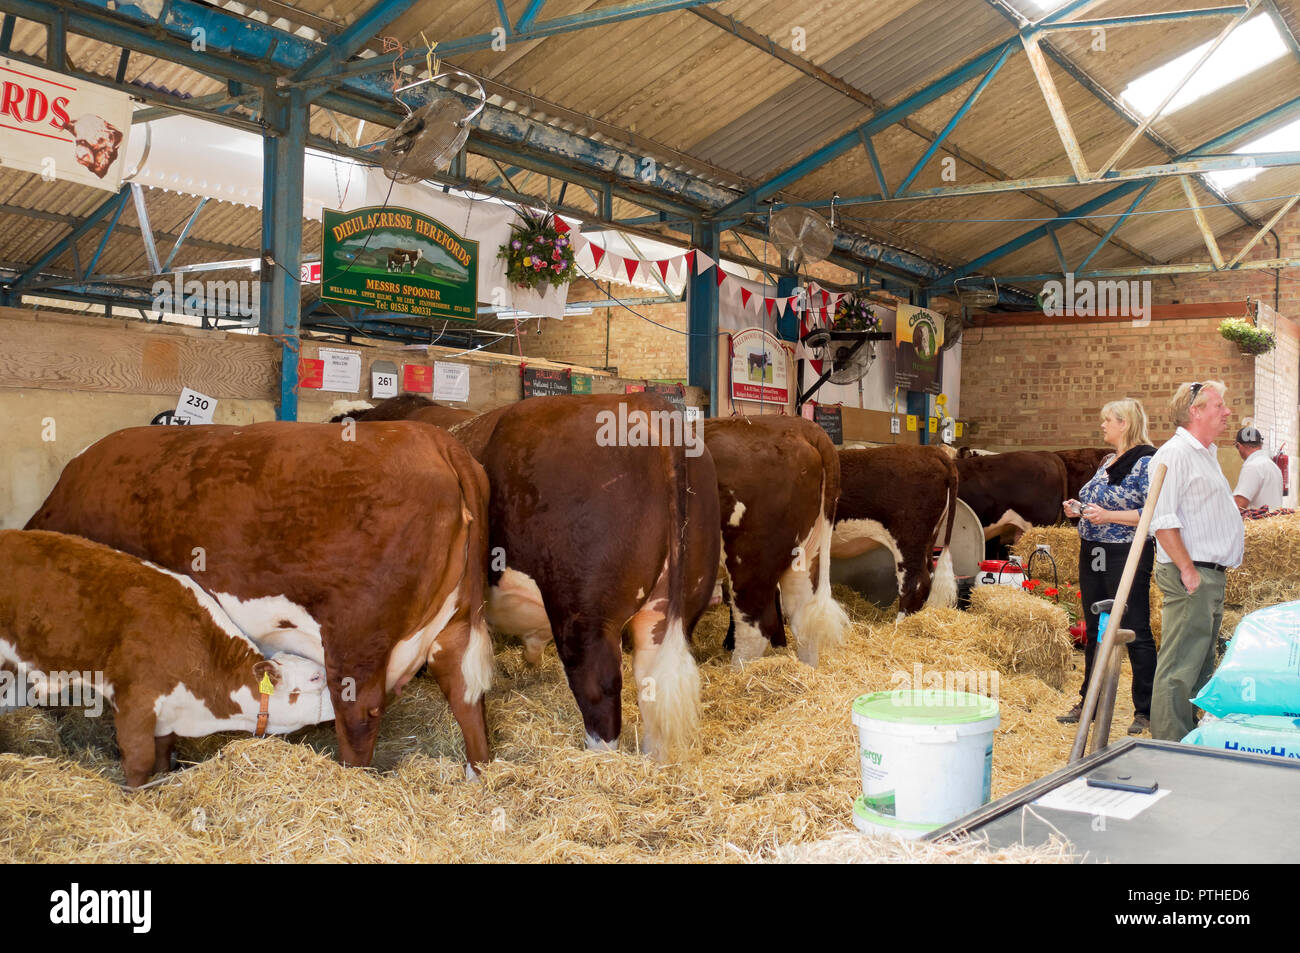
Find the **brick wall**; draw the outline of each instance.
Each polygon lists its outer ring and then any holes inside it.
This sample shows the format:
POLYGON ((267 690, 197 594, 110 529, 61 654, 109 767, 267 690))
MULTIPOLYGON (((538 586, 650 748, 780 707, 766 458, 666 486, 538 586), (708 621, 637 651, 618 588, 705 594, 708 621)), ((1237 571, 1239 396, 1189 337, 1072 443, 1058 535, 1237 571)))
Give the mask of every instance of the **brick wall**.
MULTIPOLYGON (((1158 444, 1173 431, 1167 412, 1167 400, 1179 382, 1208 378, 1224 379, 1233 417, 1228 426, 1235 431, 1243 417, 1253 417, 1265 436, 1271 453, 1286 439, 1289 451, 1297 446, 1297 416, 1300 388, 1300 276, 1284 270, 1278 282, 1273 271, 1258 271, 1153 278, 1150 293, 1155 305, 1241 302, 1241 315, 1247 314, 1246 298, 1277 306, 1276 317, 1266 308, 1263 324, 1275 323, 1279 348, 1258 358, 1242 355, 1216 332, 1222 317, 1184 317, 1154 320, 1142 329, 1127 322, 1089 322, 1083 318, 1045 318, 1034 326, 970 328, 963 337, 962 416, 977 422, 972 444, 993 449, 1095 445, 1099 407, 1117 396, 1141 398, 1152 422, 1152 437, 1158 444)), ((1300 255, 1300 210, 1295 210, 1277 226, 1282 256, 1300 255)), ((1229 260, 1254 233, 1245 226, 1219 240, 1222 253, 1229 260)), ((1265 237, 1246 255, 1246 260, 1270 259, 1277 255, 1271 235, 1265 237)), ((1209 259, 1204 249, 1184 257, 1209 259)))
POLYGON ((1172 433, 1166 402, 1182 381, 1210 378, 1224 380, 1235 419, 1254 410, 1256 366, 1216 332, 1220 318, 1155 321, 1142 329, 1127 323, 1101 323, 973 329, 963 335, 962 416, 977 423, 974 445, 991 448, 1096 445, 1100 410, 1108 401, 1129 395, 1141 400, 1149 415, 1153 440, 1162 441, 1172 433))
MULTIPOLYGON (((651 320, 644 320, 623 307, 597 308, 591 315, 573 315, 560 319, 531 319, 520 324, 518 346, 522 348, 523 355, 595 367, 608 367, 622 377, 685 381, 688 374, 686 341, 687 307, 684 303, 633 306, 635 312, 651 320)), ((607 288, 584 281, 575 284, 570 290, 569 301, 605 299, 607 288)), ((616 298, 629 299, 650 296, 646 290, 614 285, 611 290, 616 298)), ((495 351, 518 353, 513 337, 493 347, 495 351)), ((502 323, 500 331, 512 330, 509 324, 502 323)))

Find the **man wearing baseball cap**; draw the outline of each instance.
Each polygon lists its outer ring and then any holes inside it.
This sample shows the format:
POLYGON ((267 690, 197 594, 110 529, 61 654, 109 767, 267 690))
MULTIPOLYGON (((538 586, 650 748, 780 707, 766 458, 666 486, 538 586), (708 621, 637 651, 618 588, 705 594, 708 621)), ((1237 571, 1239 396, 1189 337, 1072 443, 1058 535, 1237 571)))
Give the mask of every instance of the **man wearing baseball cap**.
POLYGON ((1248 420, 1245 426, 1237 431, 1235 439, 1236 450, 1244 461, 1233 496, 1239 510, 1256 509, 1262 507, 1273 509, 1281 508, 1283 500, 1282 474, 1279 468, 1262 450, 1263 439, 1261 434, 1248 420))

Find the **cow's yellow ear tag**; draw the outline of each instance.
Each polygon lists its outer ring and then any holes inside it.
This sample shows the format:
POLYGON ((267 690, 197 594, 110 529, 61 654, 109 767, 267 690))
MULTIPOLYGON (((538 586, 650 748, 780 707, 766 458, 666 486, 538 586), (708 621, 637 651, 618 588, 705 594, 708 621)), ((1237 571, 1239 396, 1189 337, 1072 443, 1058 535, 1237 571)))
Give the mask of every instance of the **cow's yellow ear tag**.
POLYGON ((259 687, 259 692, 265 695, 270 695, 274 693, 274 686, 267 672, 264 672, 259 687))

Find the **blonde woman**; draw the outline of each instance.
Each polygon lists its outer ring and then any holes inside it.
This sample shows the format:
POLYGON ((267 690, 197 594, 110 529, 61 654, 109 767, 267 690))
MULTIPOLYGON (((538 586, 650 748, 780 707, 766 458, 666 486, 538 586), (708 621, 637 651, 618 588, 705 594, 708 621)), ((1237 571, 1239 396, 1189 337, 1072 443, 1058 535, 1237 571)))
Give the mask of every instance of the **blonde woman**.
MULTIPOLYGON (((1140 402, 1129 397, 1109 402, 1102 409, 1100 425, 1102 440, 1116 451, 1103 460, 1096 473, 1079 491, 1079 498, 1065 501, 1066 515, 1081 517, 1077 528, 1080 534, 1079 578, 1087 634, 1084 679, 1080 689, 1080 703, 1057 720, 1067 723, 1078 722, 1092 674, 1099 638, 1098 616, 1091 609, 1095 602, 1115 597, 1148 491, 1150 458, 1157 452, 1149 441, 1147 416, 1140 402)), ((1133 676, 1132 690, 1135 718, 1127 731, 1135 735, 1149 728, 1156 659, 1156 649, 1150 627, 1149 590, 1154 558, 1154 542, 1147 538, 1123 616, 1124 626, 1134 631, 1135 639, 1128 647, 1133 676)))

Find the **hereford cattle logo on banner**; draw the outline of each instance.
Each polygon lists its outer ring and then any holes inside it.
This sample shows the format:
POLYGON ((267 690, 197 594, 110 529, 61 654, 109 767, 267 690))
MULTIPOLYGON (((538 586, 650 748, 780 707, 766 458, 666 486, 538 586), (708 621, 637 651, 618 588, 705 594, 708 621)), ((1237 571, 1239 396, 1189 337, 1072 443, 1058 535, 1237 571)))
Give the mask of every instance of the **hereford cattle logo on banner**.
POLYGON ((896 360, 895 385, 903 390, 939 393, 941 388, 944 318, 936 312, 908 305, 899 305, 896 312, 895 333, 896 360))
POLYGON ((734 335, 732 339, 732 399, 785 404, 789 400, 787 351, 778 338, 761 328, 749 328, 734 335))
POLYGON ((133 109, 129 95, 59 73, 0 57, 0 165, 40 175, 45 181, 64 180, 115 192, 120 189, 133 109))
POLYGON ((463 238, 438 221, 410 209, 369 207, 346 212, 324 209, 323 214, 322 298, 380 311, 434 320, 476 321, 477 304, 478 242, 463 238))

